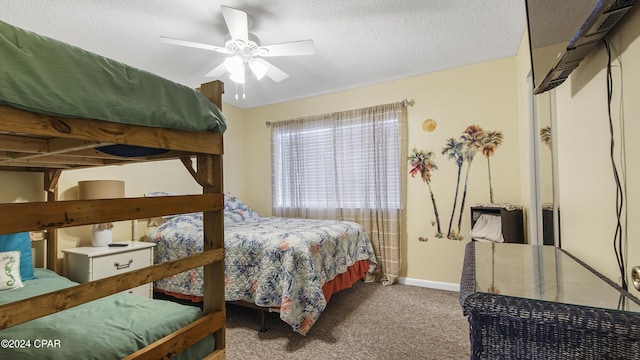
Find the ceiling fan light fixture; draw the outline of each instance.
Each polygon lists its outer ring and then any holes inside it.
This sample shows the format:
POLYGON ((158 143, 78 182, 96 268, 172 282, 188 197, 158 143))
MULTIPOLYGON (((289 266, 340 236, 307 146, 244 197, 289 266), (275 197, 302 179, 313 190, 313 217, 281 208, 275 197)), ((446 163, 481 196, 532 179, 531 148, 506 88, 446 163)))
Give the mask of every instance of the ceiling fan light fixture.
POLYGON ((238 71, 240 72, 235 72, 231 73, 229 78, 236 83, 243 84, 245 83, 245 78, 244 71, 238 71))
POLYGON ((208 50, 231 55, 204 76, 219 78, 223 76, 226 72, 231 73, 229 77, 236 85, 236 99, 238 99, 237 92, 238 83, 243 85, 243 99, 245 98, 244 87, 248 67, 259 81, 266 76, 275 82, 280 82, 286 79, 289 75, 263 58, 268 57, 276 57, 300 55, 315 55, 315 48, 312 40, 304 40, 273 44, 262 46, 256 35, 249 32, 251 26, 252 18, 245 11, 221 5, 221 10, 229 33, 224 47, 165 37, 161 37, 162 41, 171 44, 208 50))
POLYGON ((268 70, 268 67, 263 63, 254 59, 249 63, 249 66, 251 70, 254 74, 256 76, 257 80, 261 80, 266 74, 268 70))
POLYGON ((240 73, 240 72, 244 73, 244 63, 243 59, 239 56, 235 55, 224 60, 224 63, 227 70, 228 71, 233 74, 236 73, 240 73))

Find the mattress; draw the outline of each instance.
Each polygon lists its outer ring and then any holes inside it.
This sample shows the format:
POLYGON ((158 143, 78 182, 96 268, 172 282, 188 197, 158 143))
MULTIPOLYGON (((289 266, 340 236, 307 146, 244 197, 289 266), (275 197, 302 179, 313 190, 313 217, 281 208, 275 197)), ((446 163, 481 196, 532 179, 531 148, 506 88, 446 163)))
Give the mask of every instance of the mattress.
POLYGON ((226 122, 219 108, 196 90, 145 71, 53 39, 30 32, 0 21, 0 98, 0 104, 7 105, 33 112, 56 116, 94 119, 136 125, 194 131, 216 131, 222 133, 226 130, 226 122))
MULTIPOLYGON (((124 293, 120 293, 93 301, 0 331, 0 339, 12 341, 12 343, 4 342, 0 354, 3 359, 120 359, 200 318, 204 314, 197 307, 180 305, 169 301, 154 300, 141 296, 124 293)), ((36 268, 35 273, 37 279, 24 281, 24 288, 0 291, 0 305, 70 287, 77 284, 49 270, 36 268)), ((209 336, 180 354, 176 359, 201 359, 215 349, 213 336, 209 336)))
MULTIPOLYGON (((305 334, 324 310, 327 304, 322 288, 325 283, 346 272, 347 268, 362 260, 368 261, 372 271, 377 262, 368 236, 360 225, 352 222, 251 216, 247 216, 247 212, 229 211, 225 202, 225 301, 245 301, 261 307, 279 307, 281 319, 293 327, 294 331, 305 334), (243 219, 233 219, 240 215, 243 219)), ((151 231, 148 240, 156 243, 155 262, 160 263, 200 252, 203 247, 202 214, 177 215, 151 231)), ((198 268, 155 282, 154 288, 164 292, 198 296, 202 296, 203 270, 198 268)))

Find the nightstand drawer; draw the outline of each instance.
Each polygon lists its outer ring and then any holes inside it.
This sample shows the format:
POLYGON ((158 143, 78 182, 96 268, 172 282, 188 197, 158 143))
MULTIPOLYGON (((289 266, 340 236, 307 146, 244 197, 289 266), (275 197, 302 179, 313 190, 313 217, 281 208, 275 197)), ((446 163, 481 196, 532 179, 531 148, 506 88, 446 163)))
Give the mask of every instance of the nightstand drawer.
POLYGON ((146 267, 150 265, 150 261, 149 260, 151 256, 150 250, 139 250, 102 256, 94 258, 93 263, 93 279, 99 279, 119 274, 146 267))
POLYGON ((134 294, 140 295, 148 297, 152 297, 151 290, 152 292, 152 288, 151 284, 146 284, 124 291, 125 293, 134 294))
MULTIPOLYGON (((63 249, 65 274, 70 279, 77 282, 83 283, 125 273, 142 268, 153 265, 153 251, 156 244, 138 241, 121 242, 128 245, 121 247, 81 247, 69 249, 63 249)), ((152 283, 146 284, 123 292, 125 293, 140 294, 148 297, 152 297, 152 283)))

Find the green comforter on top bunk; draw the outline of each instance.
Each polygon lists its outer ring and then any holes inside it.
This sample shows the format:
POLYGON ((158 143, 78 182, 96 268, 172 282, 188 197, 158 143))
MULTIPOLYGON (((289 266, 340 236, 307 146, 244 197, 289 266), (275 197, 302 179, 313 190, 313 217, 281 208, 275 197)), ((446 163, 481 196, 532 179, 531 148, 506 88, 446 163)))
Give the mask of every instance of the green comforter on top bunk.
MULTIPOLYGON (((0 331, 0 359, 120 359, 200 318, 204 314, 198 307, 183 305, 168 301, 156 300, 137 295, 120 293, 89 302, 54 314, 37 319, 0 331)), ((0 291, 0 305, 39 295, 73 286, 77 284, 48 270, 36 268, 35 273, 37 279, 24 281, 24 288, 0 291)), ((213 352, 215 343, 213 336, 209 336, 180 354, 176 359, 201 359, 207 354, 213 352)))
POLYGON ((137 125, 195 131, 211 130, 223 133, 226 129, 226 122, 219 108, 196 90, 153 74, 59 41, 24 30, 0 21, 0 103, 30 111, 55 116, 87 118, 137 125))

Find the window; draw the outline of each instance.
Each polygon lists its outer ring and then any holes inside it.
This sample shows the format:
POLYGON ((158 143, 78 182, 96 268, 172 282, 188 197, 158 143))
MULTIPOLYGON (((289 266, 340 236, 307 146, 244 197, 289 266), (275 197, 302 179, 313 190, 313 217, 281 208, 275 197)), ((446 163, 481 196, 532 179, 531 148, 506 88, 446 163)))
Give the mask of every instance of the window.
POLYGON ((398 116, 380 116, 377 109, 370 111, 352 111, 289 121, 273 124, 272 139, 273 171, 273 207, 328 208, 400 208, 400 167, 399 121, 398 116))
POLYGON ((325 218, 354 221, 361 224, 369 236, 378 260, 374 274, 368 274, 368 280, 376 279, 385 284, 391 284, 397 281, 401 265, 400 247, 406 228, 404 205, 406 196, 404 176, 407 172, 406 129, 406 113, 404 104, 397 103, 361 109, 272 123, 272 157, 273 215, 309 218, 325 218))

